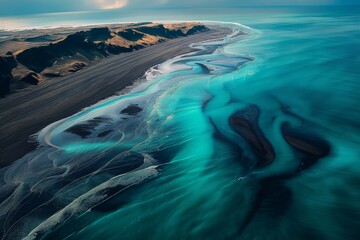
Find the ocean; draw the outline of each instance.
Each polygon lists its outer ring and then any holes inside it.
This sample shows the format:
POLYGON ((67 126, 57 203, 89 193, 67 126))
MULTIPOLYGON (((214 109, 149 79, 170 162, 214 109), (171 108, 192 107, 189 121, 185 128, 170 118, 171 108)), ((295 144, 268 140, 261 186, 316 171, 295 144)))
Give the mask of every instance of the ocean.
POLYGON ((85 109, 71 117, 52 124, 33 137, 41 146, 9 166, 0 170, 1 221, 4 239, 179 239, 359 239, 360 209, 360 167, 358 163, 360 156, 360 49, 359 8, 329 7, 307 8, 174 9, 45 14, 1 18, 1 34, 11 31, 37 27, 87 25, 104 23, 154 21, 201 21, 210 26, 218 25, 232 29, 233 33, 221 39, 192 44, 198 51, 171 59, 151 69, 129 90, 85 109), (88 138, 82 138, 65 131, 74 126, 82 126, 95 123, 88 138))

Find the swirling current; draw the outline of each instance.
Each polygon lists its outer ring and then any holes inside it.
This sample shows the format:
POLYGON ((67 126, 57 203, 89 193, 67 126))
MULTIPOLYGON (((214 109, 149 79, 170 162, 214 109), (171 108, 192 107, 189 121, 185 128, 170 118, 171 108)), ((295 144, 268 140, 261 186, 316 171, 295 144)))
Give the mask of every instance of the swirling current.
MULTIPOLYGON (((351 65, 360 59, 345 50, 343 57, 335 53, 338 42, 327 38, 328 34, 314 36, 307 32, 307 24, 300 28, 297 36, 291 36, 284 26, 272 25, 272 32, 257 30, 238 24, 208 22, 207 25, 218 25, 232 29, 232 33, 221 39, 192 44, 195 52, 176 57, 150 69, 132 88, 87 108, 75 115, 52 124, 33 136, 33 140, 39 142, 39 147, 0 172, 0 222, 2 239, 268 239, 355 239, 360 235, 356 227, 359 223, 359 191, 355 187, 360 185, 359 114, 359 82, 351 65)), ((334 27, 331 35, 336 36, 338 28, 334 27)))

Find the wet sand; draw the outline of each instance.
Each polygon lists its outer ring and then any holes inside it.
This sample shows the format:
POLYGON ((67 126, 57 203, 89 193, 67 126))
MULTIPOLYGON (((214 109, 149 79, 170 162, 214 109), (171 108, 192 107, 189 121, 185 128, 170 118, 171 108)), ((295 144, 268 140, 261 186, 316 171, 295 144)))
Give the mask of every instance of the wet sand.
POLYGON ((175 39, 133 52, 113 56, 83 70, 66 77, 54 79, 39 86, 28 88, 22 91, 9 95, 5 98, 0 100, 0 168, 7 166, 27 153, 36 147, 36 144, 29 142, 29 136, 36 133, 48 125, 54 122, 72 115, 78 112, 82 109, 110 96, 130 85, 144 74, 151 67, 178 55, 193 51, 189 46, 192 43, 218 38, 228 34, 229 30, 212 28, 210 31, 175 39))

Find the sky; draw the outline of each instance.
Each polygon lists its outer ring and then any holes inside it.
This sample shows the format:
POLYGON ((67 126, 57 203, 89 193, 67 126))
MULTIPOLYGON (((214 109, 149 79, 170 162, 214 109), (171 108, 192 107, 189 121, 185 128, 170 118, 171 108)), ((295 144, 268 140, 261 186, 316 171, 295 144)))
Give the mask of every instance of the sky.
POLYGON ((84 11, 126 8, 165 8, 200 7, 230 7, 253 6, 270 6, 305 5, 354 5, 359 4, 360 1, 356 0, 0 0, 0 16, 38 13, 57 12, 84 11))

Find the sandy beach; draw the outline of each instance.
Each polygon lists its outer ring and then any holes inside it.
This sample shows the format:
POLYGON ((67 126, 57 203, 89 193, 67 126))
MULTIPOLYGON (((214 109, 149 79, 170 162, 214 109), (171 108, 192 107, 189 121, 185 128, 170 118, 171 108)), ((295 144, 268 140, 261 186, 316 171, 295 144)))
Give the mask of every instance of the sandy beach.
POLYGON ((112 56, 71 75, 54 79, 38 86, 31 87, 7 96, 0 100, 0 168, 7 166, 27 153, 37 146, 33 143, 29 143, 29 137, 48 125, 54 122, 72 115, 84 108, 110 96, 130 85, 137 79, 141 77, 151 67, 178 55, 193 51, 189 46, 192 43, 223 37, 229 30, 212 28, 211 31, 201 33, 181 38, 172 39, 166 42, 161 43, 133 52, 112 56))

